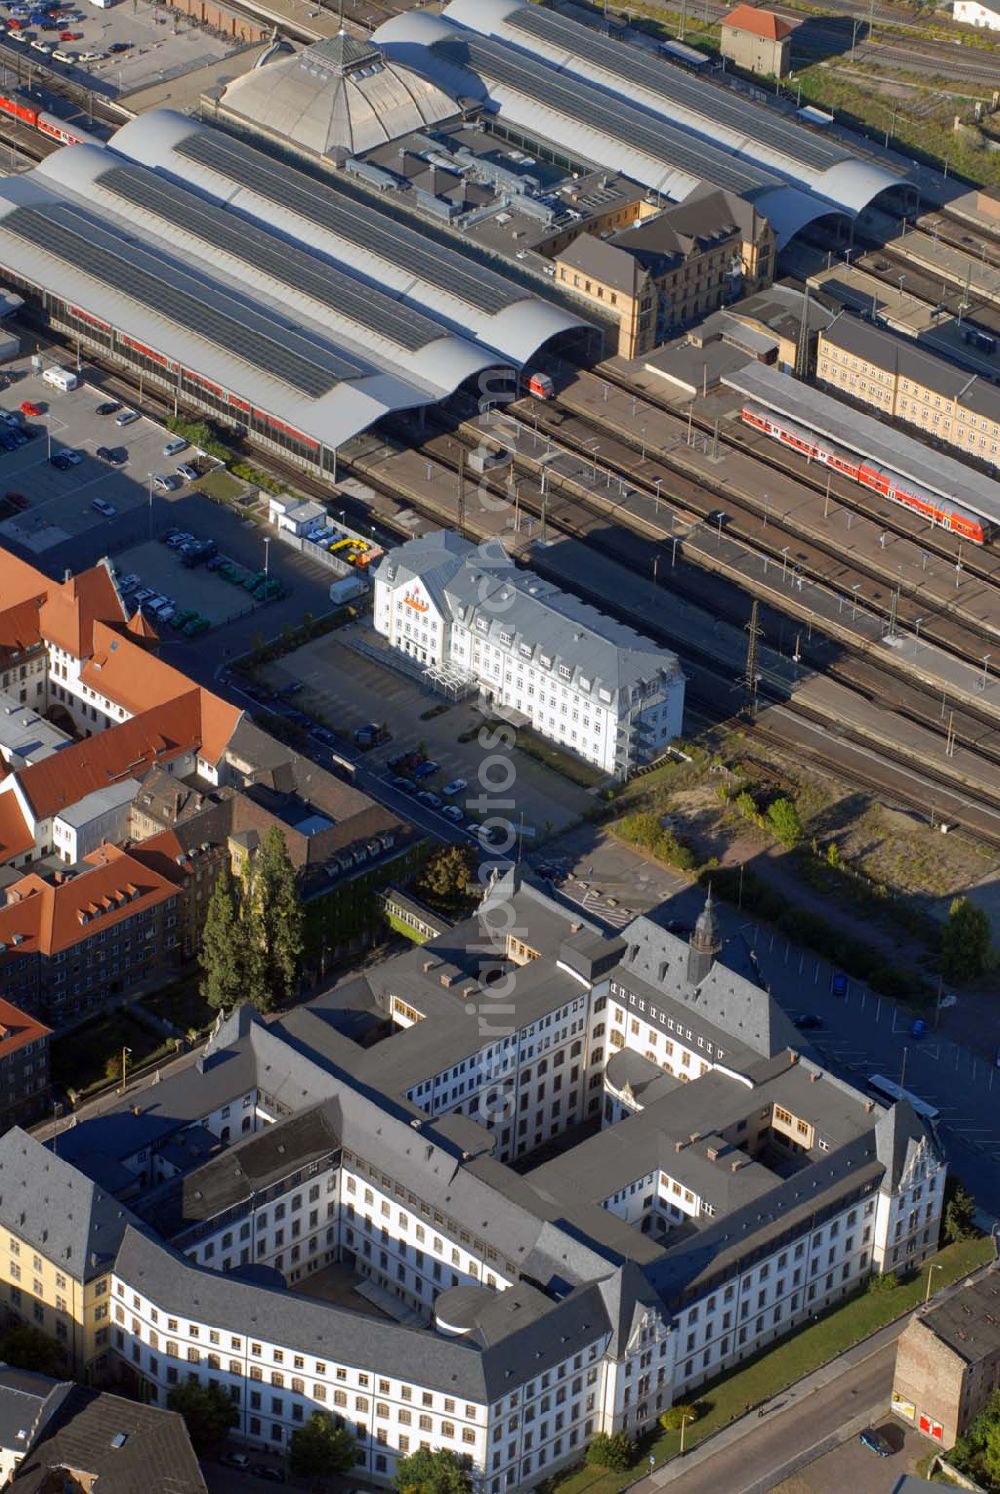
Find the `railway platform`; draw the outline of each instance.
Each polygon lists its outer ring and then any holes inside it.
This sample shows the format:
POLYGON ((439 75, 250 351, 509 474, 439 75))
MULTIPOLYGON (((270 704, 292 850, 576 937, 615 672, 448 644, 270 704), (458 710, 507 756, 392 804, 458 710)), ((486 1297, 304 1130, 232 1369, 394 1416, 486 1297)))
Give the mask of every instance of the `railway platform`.
MULTIPOLYGON (((783 569, 818 577, 835 592, 853 598, 859 577, 867 577, 856 590, 869 606, 889 616, 893 592, 899 592, 898 611, 905 624, 932 610, 1000 644, 1000 557, 990 551, 975 552, 975 566, 989 572, 989 581, 966 574, 971 547, 949 542, 955 559, 924 549, 919 542, 920 521, 887 501, 873 499, 868 513, 840 501, 842 479, 832 477, 829 496, 804 485, 793 469, 762 468, 753 455, 721 445, 716 458, 711 437, 687 425, 684 411, 668 412, 643 397, 644 388, 658 393, 654 375, 637 375, 633 394, 594 375, 581 375, 560 393, 561 403, 640 449, 634 475, 645 483, 671 491, 670 470, 656 464, 660 453, 714 495, 711 501, 724 509, 727 495, 752 509, 747 535, 780 557, 783 569), (895 526, 905 521, 914 537, 899 533, 895 526), (775 526, 787 534, 774 539, 775 526)), ((719 416, 721 435, 738 414, 739 397, 726 390, 710 400, 697 402, 699 417, 719 416)), ((766 438, 752 439, 740 428, 739 438, 751 448, 760 443, 766 460, 773 458, 766 438)), ((655 518, 667 508, 653 497, 645 504, 655 518)), ((813 467, 819 482, 827 482, 828 469, 813 467)), ((549 438, 558 443, 558 429, 549 438)))
MULTIPOLYGON (((541 434, 533 451, 533 430, 521 429, 519 455, 530 474, 520 465, 509 483, 479 484, 467 477, 463 505, 466 531, 471 538, 498 536, 513 552, 527 553, 533 544, 554 537, 538 516, 542 505, 542 474, 545 470, 546 511, 552 524, 563 522, 560 505, 575 493, 586 494, 597 507, 591 537, 598 545, 603 513, 610 522, 637 521, 649 538, 648 584, 669 586, 669 569, 683 559, 704 570, 721 575, 796 621, 805 642, 815 630, 940 693, 943 730, 947 727, 949 711, 965 704, 981 714, 1000 718, 1000 680, 981 664, 977 669, 928 642, 917 629, 898 627, 890 639, 885 619, 870 611, 863 596, 811 581, 792 565, 757 554, 732 536, 690 516, 686 521, 632 488, 622 493, 605 481, 597 452, 592 465, 578 456, 546 456, 541 434)), ((455 525, 459 507, 457 444, 452 437, 440 437, 441 458, 372 441, 367 456, 351 462, 374 483, 384 482, 423 511, 431 510, 446 525, 455 525)), ((643 586, 643 579, 626 570, 627 590, 643 586)), ((741 645, 740 660, 745 659, 746 635, 736 629, 741 645)), ((941 754, 943 737, 927 732, 941 754)))

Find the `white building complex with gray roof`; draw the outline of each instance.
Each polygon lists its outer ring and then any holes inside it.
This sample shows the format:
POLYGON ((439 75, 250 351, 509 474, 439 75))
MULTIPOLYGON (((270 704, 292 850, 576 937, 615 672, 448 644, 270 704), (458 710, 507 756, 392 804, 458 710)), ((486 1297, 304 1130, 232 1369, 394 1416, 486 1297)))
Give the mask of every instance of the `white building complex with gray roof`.
POLYGON ((375 572, 374 627, 395 647, 435 676, 478 687, 484 707, 529 724, 539 733, 612 775, 624 778, 637 767, 662 755, 682 730, 685 680, 676 656, 529 571, 518 569, 498 540, 475 545, 450 531, 436 531, 406 542, 385 556, 375 572))
POLYGON ((741 939, 722 945, 710 902, 688 943, 644 917, 613 937, 510 872, 493 887, 474 917, 266 1025, 245 1006, 220 1023, 197 1064, 121 1097, 117 1109, 62 1131, 55 1154, 16 1127, 0 1139, 0 1220, 11 1247, 0 1252, 0 1300, 6 1320, 35 1322, 65 1345, 74 1370, 121 1381, 156 1406, 186 1377, 224 1387, 238 1411, 237 1439, 280 1453, 316 1409, 341 1417, 357 1439, 359 1473, 388 1483, 400 1456, 428 1446, 465 1457, 483 1494, 528 1488, 580 1456, 594 1432, 648 1428, 659 1413, 862 1286, 872 1272, 913 1270, 937 1247, 945 1171, 933 1135, 904 1101, 888 1111, 825 1071, 768 994, 741 939), (585 1119, 602 1123, 589 1139, 534 1169, 527 1154, 585 1119), (72 1325, 77 1302, 92 1304, 92 1340, 72 1325))

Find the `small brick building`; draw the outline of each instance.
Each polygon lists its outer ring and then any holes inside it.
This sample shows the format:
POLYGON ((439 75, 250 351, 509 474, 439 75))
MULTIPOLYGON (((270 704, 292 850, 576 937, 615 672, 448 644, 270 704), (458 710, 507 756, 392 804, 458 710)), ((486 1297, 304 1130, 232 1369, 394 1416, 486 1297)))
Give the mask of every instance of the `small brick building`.
POLYGON ((913 1318, 898 1341, 892 1398, 893 1412, 943 1449, 950 1449, 984 1407, 992 1392, 1000 1387, 1000 1269, 994 1268, 944 1301, 913 1318))
POLYGON ((721 54, 743 71, 781 78, 788 73, 790 65, 792 25, 774 13, 741 3, 721 21, 721 54))

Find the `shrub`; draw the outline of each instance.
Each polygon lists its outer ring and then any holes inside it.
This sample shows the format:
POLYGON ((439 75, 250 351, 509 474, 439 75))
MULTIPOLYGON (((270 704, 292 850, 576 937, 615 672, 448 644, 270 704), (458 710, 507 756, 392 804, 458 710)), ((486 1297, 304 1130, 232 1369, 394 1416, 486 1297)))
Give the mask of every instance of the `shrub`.
POLYGON ((586 1461, 588 1465, 604 1468, 613 1471, 624 1471, 631 1466, 634 1451, 632 1443, 624 1431, 609 1434, 601 1432, 595 1434, 587 1448, 586 1461))
POLYGON ((698 1409, 695 1405, 687 1403, 677 1403, 669 1408, 660 1415, 659 1420, 660 1426, 667 1431, 679 1430, 682 1425, 689 1425, 698 1418, 698 1409))
POLYGON ((780 843, 791 850, 799 844, 803 836, 803 826, 795 805, 787 798, 779 797, 769 805, 766 816, 769 827, 780 843))

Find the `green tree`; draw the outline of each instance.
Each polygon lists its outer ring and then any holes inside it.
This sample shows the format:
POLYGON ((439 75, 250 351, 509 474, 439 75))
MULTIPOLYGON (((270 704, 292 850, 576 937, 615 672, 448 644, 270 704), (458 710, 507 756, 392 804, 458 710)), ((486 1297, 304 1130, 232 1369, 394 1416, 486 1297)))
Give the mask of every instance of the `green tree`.
POLYGON ((994 1391, 983 1410, 974 1420, 949 1455, 949 1460, 978 1483, 990 1489, 1000 1488, 1000 1391, 994 1391))
POLYGON ((659 1420, 660 1426, 667 1431, 679 1430, 682 1425, 689 1425, 697 1419, 698 1411, 695 1405, 688 1403, 677 1403, 669 1408, 660 1415, 659 1420))
POLYGON ((798 845, 803 837, 803 828, 800 816, 793 802, 785 797, 779 797, 768 806, 766 817, 769 827, 780 843, 790 849, 798 845))
POLYGON ((200 1455, 213 1450, 223 1442, 229 1429, 238 1424, 238 1410, 224 1389, 217 1385, 202 1385, 197 1379, 189 1379, 172 1388, 167 1397, 168 1408, 179 1413, 183 1418, 195 1451, 200 1455))
POLYGON ((426 1449, 419 1450, 397 1461, 395 1473, 395 1485, 400 1494, 471 1494, 473 1485, 468 1469, 454 1452, 444 1449, 433 1451, 426 1449))
POLYGON ((964 897, 952 900, 947 921, 942 931, 941 944, 941 970, 947 980, 960 983, 975 979, 989 967, 991 948, 989 919, 987 913, 964 897))
POLYGON ((289 1471, 296 1477, 321 1478, 348 1473, 356 1463, 357 1445, 354 1437, 345 1426, 337 1424, 332 1417, 321 1411, 315 1411, 304 1426, 294 1431, 289 1444, 289 1471))
POLYGON ((593 1436, 586 1452, 586 1461, 588 1465, 600 1467, 613 1471, 624 1471, 630 1467, 634 1456, 633 1444, 624 1430, 609 1434, 600 1431, 593 1436))
POLYGON ((283 835, 277 826, 272 825, 251 864, 247 880, 243 922, 247 947, 250 952, 247 986, 251 999, 259 1009, 268 1010, 291 999, 297 992, 299 963, 304 943, 304 915, 296 884, 295 873, 283 835))
POLYGON ((203 974, 199 991, 209 1005, 216 1009, 233 1007, 246 997, 246 958, 244 932, 242 928, 236 886, 227 865, 223 863, 208 903, 198 958, 203 974))
POLYGON ((980 1232, 975 1223, 975 1199, 965 1188, 957 1175, 949 1173, 946 1182, 942 1223, 942 1239, 948 1243, 955 1243, 976 1237, 980 1232))
POLYGON ((475 868, 471 849, 462 846, 450 845, 441 848, 429 857, 416 884, 417 891, 433 902, 452 907, 463 900, 469 887, 476 885, 475 868))
POLYGON ((0 1360, 14 1367, 36 1372, 51 1377, 57 1377, 65 1371, 64 1351, 59 1343, 29 1323, 11 1327, 0 1341, 0 1360))

